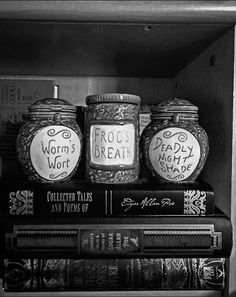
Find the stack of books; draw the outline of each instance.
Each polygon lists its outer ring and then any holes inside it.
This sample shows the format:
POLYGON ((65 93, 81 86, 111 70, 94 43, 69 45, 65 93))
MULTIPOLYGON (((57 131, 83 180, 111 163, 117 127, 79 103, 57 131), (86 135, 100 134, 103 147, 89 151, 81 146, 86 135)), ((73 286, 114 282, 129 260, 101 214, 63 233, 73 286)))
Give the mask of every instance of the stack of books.
POLYGON ((64 184, 45 184, 41 185, 27 181, 12 185, 6 181, 2 184, 1 231, 4 241, 3 252, 4 258, 3 287, 5 292, 40 291, 119 291, 144 290, 223 290, 225 283, 225 258, 230 256, 232 245, 232 231, 230 219, 215 206, 215 194, 210 185, 200 181, 188 184, 158 184, 144 179, 132 184, 118 185, 109 185, 89 184, 85 182, 71 181, 64 184))
MULTIPOLYGON (((5 145, 0 152, 3 157, 2 176, 0 183, 1 190, 0 217, 1 278, 3 279, 3 288, 5 292, 32 292, 85 291, 99 291, 186 290, 220 290, 224 289, 226 276, 225 259, 230 256, 232 245, 232 229, 230 219, 216 207, 214 190, 210 185, 200 180, 193 183, 159 184, 154 180, 143 178, 133 183, 120 185, 91 184, 76 177, 67 183, 39 184, 28 180, 15 172, 16 159, 13 150, 17 130, 7 130, 10 115, 4 113, 12 111, 10 104, 7 100, 3 102, 5 107, 0 113, 7 118, 1 122, 0 135, 5 145), (8 153, 14 158, 14 166, 10 166, 5 157, 8 153), (12 179, 15 173, 17 177, 13 183, 12 179)), ((12 119, 14 125, 21 125, 24 119, 18 116, 26 112, 26 101, 31 104, 35 94, 31 96, 15 96, 15 104, 22 103, 19 115, 15 110, 12 119)), ((50 94, 53 90, 53 82, 48 80, 46 93, 50 94)), ((5 81, 3 90, 13 90, 4 86, 10 82, 5 81)), ((35 84, 46 83, 40 81, 35 84)))

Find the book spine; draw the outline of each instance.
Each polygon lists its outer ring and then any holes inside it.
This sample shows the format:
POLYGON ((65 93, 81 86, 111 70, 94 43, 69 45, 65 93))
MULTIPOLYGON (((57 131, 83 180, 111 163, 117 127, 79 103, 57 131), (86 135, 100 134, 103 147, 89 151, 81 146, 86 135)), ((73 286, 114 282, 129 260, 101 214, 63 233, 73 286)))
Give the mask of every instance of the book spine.
MULTIPOLYGON (((25 121, 25 116, 28 112, 28 106, 38 100, 50 97, 53 97, 54 84, 54 80, 20 79, 0 79, 0 103, 1 107, 0 112, 0 137, 1 141, 0 152, 3 158, 16 160, 15 140, 20 127, 25 121)), ((3 175, 7 175, 8 171, 6 166, 6 172, 3 172, 3 175)))
POLYGON ((87 217, 92 216, 122 216, 161 215, 165 214, 174 215, 191 215, 202 216, 214 213, 215 197, 213 191, 191 189, 187 190, 170 191, 162 190, 144 190, 140 189, 136 190, 108 189, 88 189, 88 187, 75 187, 60 189, 61 190, 46 188, 34 188, 29 186, 21 187, 23 186, 9 190, 2 189, 4 196, 8 201, 3 207, 2 214, 4 215, 18 217, 24 216, 47 217, 69 217, 73 216, 78 217, 83 216, 87 217))
POLYGON ((223 224, 219 226, 217 231, 213 223, 197 223, 193 224, 189 223, 170 223, 171 218, 167 224, 149 224, 140 222, 140 224, 122 224, 122 221, 118 224, 94 224, 90 223, 84 224, 82 222, 76 225, 70 224, 59 224, 43 225, 39 224, 21 225, 14 225, 12 232, 5 232, 5 254, 9 256, 24 257, 29 256, 44 257, 61 257, 66 255, 68 257, 111 257, 125 258, 132 257, 179 257, 183 255, 187 257, 226 257, 230 255, 232 244, 232 233, 230 224, 218 218, 215 218, 223 224))
POLYGON ((12 260, 6 259, 4 262, 4 268, 3 287, 5 291, 13 291, 17 292, 28 291, 59 291, 118 290, 182 290, 187 289, 202 290, 222 290, 225 285, 225 258, 162 258, 142 259, 138 258, 132 259, 39 259, 32 259, 16 259, 12 260))

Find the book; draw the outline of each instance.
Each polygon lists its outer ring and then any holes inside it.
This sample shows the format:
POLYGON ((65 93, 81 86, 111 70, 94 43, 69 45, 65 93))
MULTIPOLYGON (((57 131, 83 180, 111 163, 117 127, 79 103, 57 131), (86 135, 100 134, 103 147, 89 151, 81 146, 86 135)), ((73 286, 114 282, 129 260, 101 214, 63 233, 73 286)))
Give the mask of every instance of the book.
POLYGON ((169 215, 189 215, 204 216, 208 214, 213 214, 215 210, 215 194, 212 187, 208 183, 198 182, 187 184, 160 184, 147 182, 143 180, 132 184, 118 185, 108 185, 92 184, 74 181, 66 183, 48 184, 41 185, 27 181, 21 181, 12 185, 13 184, 1 183, 2 199, 0 208, 3 216, 18 217, 82 217, 125 216, 158 215, 168 214, 169 215))
POLYGON ((3 288, 5 292, 10 291, 18 292, 29 291, 71 291, 112 290, 172 290, 222 290, 225 285, 225 258, 163 258, 141 259, 139 258, 131 259, 38 259, 34 258, 30 259, 5 259, 4 264, 3 288))
POLYGON ((0 113, 0 154, 5 155, 9 158, 15 155, 15 144, 16 136, 18 132, 19 128, 25 121, 25 117, 28 112, 28 106, 33 103, 40 99, 46 98, 50 97, 53 98, 54 86, 54 80, 18 79, 0 79, 0 102, 1 106, 0 113))
POLYGON ((213 216, 170 216, 166 215, 160 216, 108 218, 66 218, 68 219, 50 218, 45 219, 37 218, 15 218, 10 220, 6 218, 1 218, 1 226, 3 237, 4 246, 2 250, 4 255, 8 257, 38 257, 47 258, 51 257, 55 258, 60 257, 78 258, 101 257, 116 258, 179 257, 229 257, 232 249, 232 228, 230 219, 220 211, 213 216))
POLYGON ((12 176, 12 175, 23 176, 20 165, 17 158, 16 149, 16 144, 15 144, 17 135, 21 126, 25 123, 28 112, 28 106, 40 99, 51 97, 53 99, 54 91, 54 80, 38 79, 0 79, 0 107, 1 105, 0 114, 0 154, 2 157, 2 178, 6 179, 12 176))

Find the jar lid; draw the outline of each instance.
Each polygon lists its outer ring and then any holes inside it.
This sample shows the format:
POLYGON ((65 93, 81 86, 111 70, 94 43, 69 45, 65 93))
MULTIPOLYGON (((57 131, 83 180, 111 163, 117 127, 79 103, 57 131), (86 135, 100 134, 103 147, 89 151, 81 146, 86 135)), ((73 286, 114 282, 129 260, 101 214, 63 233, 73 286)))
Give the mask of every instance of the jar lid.
POLYGON ((32 113, 36 113, 59 112, 76 113, 76 106, 73 105, 67 101, 63 99, 55 98, 44 98, 46 99, 39 100, 37 101, 33 104, 29 106, 29 112, 32 113))
POLYGON ((188 118, 197 119, 198 117, 198 107, 189 102, 189 101, 177 98, 172 99, 163 101, 159 104, 157 106, 153 106, 151 109, 152 115, 151 113, 151 118, 154 119, 171 118, 176 114, 180 114, 184 119, 188 118))
POLYGON ((140 105, 141 99, 139 96, 130 94, 112 93, 106 93, 104 94, 100 94, 88 95, 86 98, 86 103, 87 105, 91 104, 102 103, 118 103, 116 102, 123 103, 127 103, 140 105))

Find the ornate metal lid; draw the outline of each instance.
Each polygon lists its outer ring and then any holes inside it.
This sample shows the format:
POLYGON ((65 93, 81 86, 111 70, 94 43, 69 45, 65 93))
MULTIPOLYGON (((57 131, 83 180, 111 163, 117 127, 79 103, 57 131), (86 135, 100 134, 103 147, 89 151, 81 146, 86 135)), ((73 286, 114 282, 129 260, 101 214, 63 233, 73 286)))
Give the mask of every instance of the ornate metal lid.
POLYGON ((198 119, 198 107, 186 100, 176 98, 172 99, 163 101, 159 104, 157 106, 153 106, 151 109, 152 114, 151 115, 151 119, 170 119, 174 117, 175 116, 179 115, 180 118, 187 119, 194 119, 194 120, 198 119))
POLYGON ((139 105, 141 101, 141 99, 139 96, 130 94, 112 93, 108 93, 104 94, 98 94, 90 95, 86 97, 86 103, 87 105, 91 104, 102 103, 116 103, 118 102, 123 103, 127 103, 139 105))
POLYGON ((28 107, 30 113, 41 113, 46 114, 44 113, 60 112, 65 113, 71 113, 75 114, 76 112, 76 106, 73 105, 67 101, 63 99, 53 98, 44 98, 46 99, 39 100, 37 101, 33 104, 28 107))

